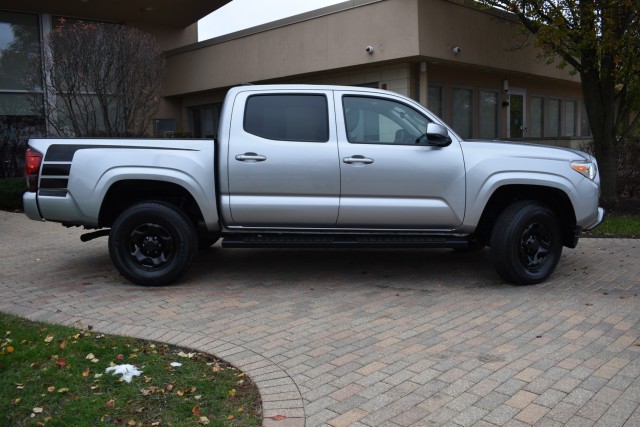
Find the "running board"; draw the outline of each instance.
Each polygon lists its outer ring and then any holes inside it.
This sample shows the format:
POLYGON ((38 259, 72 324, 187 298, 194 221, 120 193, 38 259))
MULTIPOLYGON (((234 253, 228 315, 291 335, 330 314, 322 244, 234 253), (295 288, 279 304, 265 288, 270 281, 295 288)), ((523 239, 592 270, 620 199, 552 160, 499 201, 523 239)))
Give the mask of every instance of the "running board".
POLYGON ((425 236, 381 235, 333 235, 311 234, 236 234, 234 235, 226 235, 222 241, 222 246, 229 248, 338 248, 464 248, 468 247, 468 241, 465 237, 449 236, 437 236, 431 235, 425 236))

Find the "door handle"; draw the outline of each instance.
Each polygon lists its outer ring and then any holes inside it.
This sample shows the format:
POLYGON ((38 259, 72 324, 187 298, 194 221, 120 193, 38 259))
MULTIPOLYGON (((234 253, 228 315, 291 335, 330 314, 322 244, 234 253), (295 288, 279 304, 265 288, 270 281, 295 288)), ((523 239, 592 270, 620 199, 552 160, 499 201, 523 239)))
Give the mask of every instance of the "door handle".
POLYGON ((357 163, 370 164, 374 163, 374 159, 367 158, 361 155, 354 155, 356 156, 347 157, 343 158, 343 162, 349 164, 357 163))
POLYGON ((235 156, 235 159, 239 161, 260 162, 267 160, 266 156, 260 155, 257 154, 252 152, 247 152, 249 153, 240 154, 235 156))

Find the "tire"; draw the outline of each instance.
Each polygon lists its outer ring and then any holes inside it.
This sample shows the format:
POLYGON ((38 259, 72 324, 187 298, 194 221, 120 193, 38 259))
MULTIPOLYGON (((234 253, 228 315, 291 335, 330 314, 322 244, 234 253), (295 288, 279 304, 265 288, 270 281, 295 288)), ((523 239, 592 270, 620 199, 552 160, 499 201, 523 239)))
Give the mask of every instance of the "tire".
POLYGON ((529 285, 543 282, 553 273, 560 259, 563 247, 558 218, 552 210, 535 201, 518 201, 507 207, 499 216, 494 226, 491 238, 491 255, 495 269, 502 278, 511 283, 518 285, 529 285))
POLYGON ((198 241, 195 228, 191 220, 182 211, 171 205, 160 202, 143 202, 130 207, 120 214, 112 226, 109 237, 109 252, 113 263, 120 273, 135 284, 147 286, 159 286, 171 284, 183 275, 194 260, 198 247, 198 241))

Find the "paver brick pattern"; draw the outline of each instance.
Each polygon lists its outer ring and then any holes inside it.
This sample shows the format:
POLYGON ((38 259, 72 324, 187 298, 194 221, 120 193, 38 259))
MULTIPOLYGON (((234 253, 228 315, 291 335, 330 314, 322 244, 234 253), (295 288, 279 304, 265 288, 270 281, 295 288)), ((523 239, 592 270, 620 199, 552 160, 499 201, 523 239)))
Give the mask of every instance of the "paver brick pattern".
POLYGON ((0 311, 21 315, 32 319, 93 328, 99 331, 162 341, 216 354, 246 371, 257 383, 263 398, 264 426, 518 426, 523 425, 640 426, 640 241, 620 239, 583 239, 576 250, 566 250, 556 272, 547 283, 519 288, 506 284, 492 270, 488 251, 470 254, 444 250, 249 250, 213 248, 201 253, 187 276, 174 286, 153 288, 135 286, 121 278, 110 262, 105 238, 81 244, 81 230, 27 220, 24 215, 0 212, 0 311))

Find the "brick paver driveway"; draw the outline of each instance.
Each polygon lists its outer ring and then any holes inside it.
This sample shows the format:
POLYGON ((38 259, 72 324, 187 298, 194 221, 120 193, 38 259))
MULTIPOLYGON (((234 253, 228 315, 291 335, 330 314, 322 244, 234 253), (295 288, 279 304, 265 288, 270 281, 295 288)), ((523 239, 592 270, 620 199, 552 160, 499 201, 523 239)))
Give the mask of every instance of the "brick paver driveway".
POLYGON ((22 215, 0 212, 0 310, 35 319, 71 325, 91 325, 98 331, 154 339, 213 353, 243 369, 257 382, 263 399, 265 425, 283 426, 560 425, 640 426, 640 240, 583 239, 577 250, 567 250, 550 282, 532 287, 514 287, 503 283, 491 269, 487 251, 466 255, 447 250, 343 251, 305 250, 234 250, 215 247, 199 255, 197 264, 180 283, 170 287, 146 288, 132 285, 121 278, 110 263, 105 238, 83 244, 78 240, 81 230, 30 221, 22 215))

